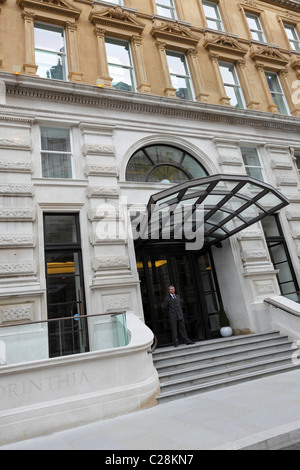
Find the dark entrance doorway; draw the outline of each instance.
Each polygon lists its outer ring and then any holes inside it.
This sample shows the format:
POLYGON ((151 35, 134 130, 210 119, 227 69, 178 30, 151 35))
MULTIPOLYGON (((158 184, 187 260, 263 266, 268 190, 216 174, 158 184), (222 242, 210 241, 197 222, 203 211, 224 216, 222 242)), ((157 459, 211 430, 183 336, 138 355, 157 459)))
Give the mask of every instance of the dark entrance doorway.
POLYGON ((167 295, 169 285, 174 285, 178 294, 184 299, 184 311, 186 327, 189 337, 194 340, 203 340, 219 336, 218 310, 219 306, 219 291, 211 253, 209 247, 197 253, 186 251, 184 244, 173 245, 161 243, 157 245, 149 242, 136 247, 136 254, 137 266, 141 283, 141 291, 145 318, 145 322, 158 338, 158 347, 165 346, 172 343, 168 314, 162 307, 163 299, 167 295))
POLYGON ((85 306, 81 246, 78 214, 58 213, 44 214, 45 252, 47 291, 47 305, 49 322, 48 326, 49 346, 49 357, 53 357, 88 352, 88 335, 86 318, 82 318, 85 314, 85 306))

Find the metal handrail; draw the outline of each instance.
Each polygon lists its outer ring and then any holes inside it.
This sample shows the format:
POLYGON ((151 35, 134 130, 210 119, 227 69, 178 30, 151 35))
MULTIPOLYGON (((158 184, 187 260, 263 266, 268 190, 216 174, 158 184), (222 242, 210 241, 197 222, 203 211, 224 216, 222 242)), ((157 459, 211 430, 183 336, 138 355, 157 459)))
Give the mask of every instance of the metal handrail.
POLYGON ((113 316, 120 315, 126 313, 126 311, 122 311, 118 312, 108 312, 99 314, 85 315, 78 315, 76 314, 72 316, 68 317, 62 317, 44 320, 27 322, 13 323, 0 324, 0 328, 10 327, 15 326, 20 326, 37 324, 42 323, 47 323, 60 321, 65 320, 84 318, 89 318, 93 317, 109 315, 113 316))
POLYGON ((291 310, 286 307, 277 305, 270 300, 268 299, 264 299, 264 302, 268 304, 277 309, 284 311, 289 314, 293 316, 299 317, 300 315, 300 314, 295 313, 291 311, 291 310))
POLYGON ((154 340, 151 347, 147 352, 148 354, 152 354, 156 348, 158 343, 157 337, 154 334, 154 340))

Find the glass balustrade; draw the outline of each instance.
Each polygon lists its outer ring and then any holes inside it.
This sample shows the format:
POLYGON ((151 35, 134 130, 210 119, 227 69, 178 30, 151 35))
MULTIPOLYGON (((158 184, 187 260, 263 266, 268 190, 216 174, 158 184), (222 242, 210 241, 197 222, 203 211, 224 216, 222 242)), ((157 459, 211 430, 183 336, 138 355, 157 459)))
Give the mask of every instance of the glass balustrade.
POLYGON ((10 365, 47 359, 55 357, 64 356, 116 348, 126 346, 129 342, 130 337, 127 329, 126 318, 126 312, 111 312, 111 313, 83 316, 75 315, 71 317, 67 317, 42 321, 24 322, 13 325, 9 323, 0 325, 0 366, 10 365))

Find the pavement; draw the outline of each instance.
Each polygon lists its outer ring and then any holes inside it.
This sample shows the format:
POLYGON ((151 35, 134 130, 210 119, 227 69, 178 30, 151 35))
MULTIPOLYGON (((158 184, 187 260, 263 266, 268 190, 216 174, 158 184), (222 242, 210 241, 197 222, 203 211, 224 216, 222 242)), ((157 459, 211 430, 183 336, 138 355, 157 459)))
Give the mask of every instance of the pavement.
MULTIPOLYGON (((116 459, 126 451, 126 455, 135 455, 133 451, 168 451, 176 459, 179 453, 183 455, 196 455, 198 450, 271 450, 288 449, 300 442, 300 369, 246 382, 161 404, 154 407, 48 435, 2 446, 0 450, 102 450, 110 458, 116 459)), ((131 462, 135 468, 135 462, 131 462)))

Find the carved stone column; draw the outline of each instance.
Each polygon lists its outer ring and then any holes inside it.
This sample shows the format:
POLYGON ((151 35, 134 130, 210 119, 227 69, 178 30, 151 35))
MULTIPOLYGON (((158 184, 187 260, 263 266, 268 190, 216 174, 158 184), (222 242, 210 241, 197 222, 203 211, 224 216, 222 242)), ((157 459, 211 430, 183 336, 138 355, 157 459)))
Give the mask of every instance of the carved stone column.
POLYGON ((100 70, 100 74, 99 78, 103 81, 103 85, 107 87, 112 87, 112 81, 113 79, 109 76, 109 72, 106 53, 105 42, 105 30, 95 26, 94 30, 97 40, 99 58, 100 70))
POLYGON ((214 69, 218 87, 219 90, 221 90, 221 96, 220 100, 219 100, 221 104, 230 106, 231 105, 230 100, 226 93, 224 85, 219 66, 219 58, 218 54, 214 53, 210 53, 209 55, 209 59, 211 60, 214 69))
POLYGON ((246 105, 248 109, 252 109, 254 110, 259 109, 259 102, 255 100, 255 99, 252 92, 252 88, 249 84, 246 68, 246 63, 244 59, 241 59, 236 62, 240 80, 243 88, 245 99, 246 97, 246 105))
POLYGON ((141 47, 142 39, 140 36, 134 35, 131 40, 131 46, 136 76, 137 82, 137 91, 144 93, 150 93, 151 89, 151 85, 149 83, 147 79, 141 47))
POLYGON ((173 86, 171 80, 168 64, 166 56, 166 50, 165 52, 166 43, 160 41, 156 41, 156 46, 159 52, 161 61, 163 76, 165 87, 164 92, 165 96, 169 97, 176 98, 176 93, 175 95, 176 90, 173 86))
POLYGON ((77 25, 72 22, 66 22, 66 34, 68 49, 68 57, 69 69, 70 71, 68 77, 69 80, 75 82, 82 82, 83 74, 80 70, 79 63, 79 59, 77 43, 77 25))
POLYGON ((25 62, 23 65, 23 70, 25 74, 36 75, 38 67, 35 62, 35 53, 34 30, 34 22, 35 14, 33 13, 23 12, 22 15, 25 27, 25 62))
POLYGON ((273 113, 278 113, 278 109, 277 105, 275 105, 266 79, 264 66, 260 63, 256 63, 256 65, 255 66, 259 74, 261 85, 264 91, 264 94, 266 98, 267 108, 267 110, 273 113))
POLYGON ((195 49, 194 48, 187 50, 187 58, 192 79, 194 86, 196 98, 197 101, 204 102, 208 102, 208 94, 204 92, 203 82, 202 81, 200 69, 197 57, 197 53, 195 49))
POLYGON ((300 116, 300 104, 299 100, 295 100, 293 95, 291 92, 291 86, 289 85, 288 78, 288 72, 286 68, 282 68, 279 72, 280 81, 282 85, 283 91, 289 106, 291 114, 294 116, 300 116))

